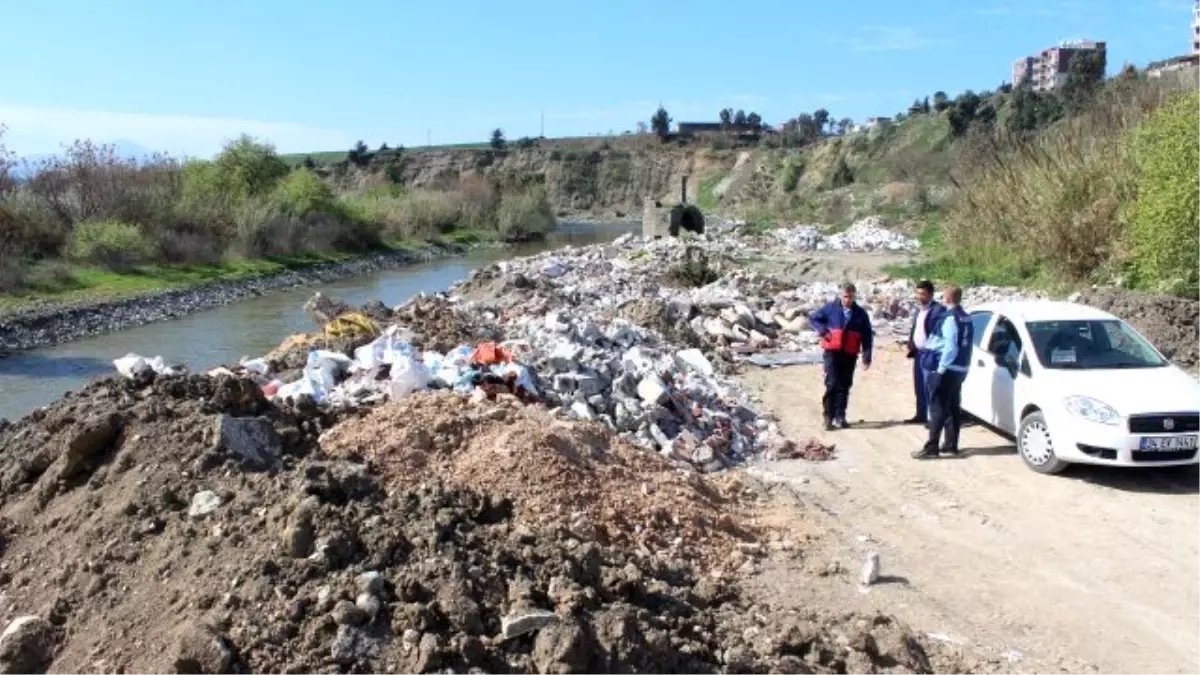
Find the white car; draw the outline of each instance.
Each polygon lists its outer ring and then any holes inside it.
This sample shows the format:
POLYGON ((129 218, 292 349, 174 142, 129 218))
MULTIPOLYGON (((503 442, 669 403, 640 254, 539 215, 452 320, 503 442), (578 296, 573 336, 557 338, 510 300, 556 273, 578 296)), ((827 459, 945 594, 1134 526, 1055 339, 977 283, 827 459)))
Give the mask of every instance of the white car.
POLYGON ((1121 466, 1168 466, 1196 464, 1200 419, 1200 383, 1171 363, 1131 326, 1113 315, 1088 306, 1068 302, 1030 301, 981 304, 969 311, 975 334, 970 366, 962 388, 962 410, 997 433, 1015 439, 1020 456, 1033 471, 1055 474, 1073 463, 1121 466))

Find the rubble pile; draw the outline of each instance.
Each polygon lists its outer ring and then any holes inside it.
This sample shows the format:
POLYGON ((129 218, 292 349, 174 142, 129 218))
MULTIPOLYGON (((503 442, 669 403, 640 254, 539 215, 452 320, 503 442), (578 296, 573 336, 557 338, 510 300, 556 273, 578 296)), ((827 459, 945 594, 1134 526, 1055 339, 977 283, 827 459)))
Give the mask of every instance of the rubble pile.
POLYGON ((790 228, 782 228, 771 231, 770 236, 790 249, 804 251, 840 251, 863 252, 879 251, 900 252, 914 252, 920 249, 919 241, 888 229, 881 218, 877 216, 870 216, 853 223, 846 231, 825 235, 817 226, 803 225, 790 228))
POLYGON ((352 425, 339 425, 320 438, 323 452, 335 457, 362 457, 378 468, 388 486, 411 490, 430 480, 480 491, 496 499, 511 498, 517 504, 516 523, 560 527, 590 540, 629 546, 652 556, 680 559, 705 569, 725 563, 739 542, 752 540, 753 531, 734 524, 739 506, 737 496, 722 492, 721 482, 707 481, 622 440, 602 424, 559 421, 545 408, 520 404, 515 398, 502 396, 492 403, 481 397, 473 401, 445 391, 407 397, 376 408, 352 425))
MULTIPOLYGON (((569 432, 548 429, 528 442, 505 434, 499 415, 519 417, 517 429, 552 426, 527 408, 481 403, 466 415, 436 413, 447 394, 411 396, 350 423, 360 413, 273 406, 247 378, 155 374, 146 368, 134 376, 102 380, 0 431, 0 533, 3 537, 0 669, 6 672, 828 672, 964 672, 968 668, 889 617, 790 612, 744 601, 736 579, 703 573, 667 548, 648 556, 644 542, 700 527, 685 520, 721 507, 700 487, 647 464, 637 465, 595 425, 569 432), (489 461, 525 472, 544 462, 538 481, 577 480, 582 499, 563 506, 583 511, 582 522, 526 515, 550 511, 548 500, 487 468, 489 461), (452 484, 430 477, 421 484, 381 462, 379 442, 393 436, 424 447, 429 464, 450 467, 452 484), (319 437, 334 438, 344 430, 360 433, 367 463, 340 456, 323 452, 319 437), (612 508, 642 521, 632 536, 606 536, 604 514, 606 490, 614 496, 612 508), (656 515, 651 503, 676 511, 656 515)), ((737 529, 737 509, 727 504, 725 517, 737 529)), ((754 557, 763 546, 746 543, 741 555, 754 557)), ((418 453, 395 450, 415 466, 418 453)))

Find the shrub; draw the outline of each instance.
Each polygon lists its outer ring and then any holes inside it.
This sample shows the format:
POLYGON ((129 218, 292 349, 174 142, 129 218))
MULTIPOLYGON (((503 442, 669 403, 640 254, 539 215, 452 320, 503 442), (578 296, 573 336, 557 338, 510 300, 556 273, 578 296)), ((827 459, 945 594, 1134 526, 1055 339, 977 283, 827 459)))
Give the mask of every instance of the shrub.
POLYGON ((496 225, 499 235, 506 240, 521 240, 540 237, 554 230, 557 222, 543 186, 537 186, 524 192, 503 197, 497 210, 496 225))
POLYGON ((214 161, 215 171, 211 176, 220 192, 242 200, 253 197, 266 195, 273 190, 278 182, 289 173, 289 167, 270 144, 259 142, 246 134, 228 143, 214 161))
POLYGON ((97 264, 119 271, 125 271, 136 265, 153 259, 156 252, 153 241, 147 238, 139 226, 117 221, 90 221, 79 223, 74 227, 67 240, 67 256, 77 261, 97 264))
POLYGON ((295 217, 303 217, 313 213, 321 213, 339 216, 342 212, 331 186, 319 178, 311 171, 305 168, 301 168, 290 173, 277 184, 272 194, 272 201, 283 213, 295 217))
POLYGON ((1194 92, 1177 97, 1153 115, 1134 132, 1137 184, 1137 197, 1131 209, 1129 236, 1135 279, 1137 284, 1158 290, 1171 290, 1193 296, 1197 294, 1197 260, 1200 256, 1200 240, 1197 235, 1197 224, 1200 220, 1200 201, 1197 197, 1200 166, 1200 94, 1194 92))

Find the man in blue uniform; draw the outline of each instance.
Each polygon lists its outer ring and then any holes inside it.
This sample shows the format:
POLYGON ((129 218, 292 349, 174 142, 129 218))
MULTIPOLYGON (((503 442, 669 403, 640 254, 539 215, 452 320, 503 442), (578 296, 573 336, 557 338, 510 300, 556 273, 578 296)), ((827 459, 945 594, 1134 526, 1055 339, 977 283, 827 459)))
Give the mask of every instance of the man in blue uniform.
POLYGON ((849 394, 857 361, 861 353, 864 371, 870 368, 872 358, 873 330, 869 316, 863 308, 856 303, 856 287, 851 282, 842 285, 840 296, 810 315, 810 323, 820 338, 824 352, 825 392, 823 399, 825 430, 850 427, 846 417, 849 394))
POLYGON ((939 315, 919 357, 926 383, 929 412, 928 439, 923 448, 912 455, 916 459, 934 459, 942 452, 954 455, 959 453, 958 445, 961 422, 961 388, 969 366, 973 341, 973 326, 969 316, 960 306, 962 295, 961 288, 951 285, 943 290, 944 309, 939 315))

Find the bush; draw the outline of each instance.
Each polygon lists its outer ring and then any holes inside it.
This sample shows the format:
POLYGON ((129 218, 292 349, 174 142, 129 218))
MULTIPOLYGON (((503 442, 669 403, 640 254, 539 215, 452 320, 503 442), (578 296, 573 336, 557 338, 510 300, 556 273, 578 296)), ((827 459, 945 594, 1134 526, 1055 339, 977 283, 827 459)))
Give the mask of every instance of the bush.
POLYGON ((138 264, 152 260, 157 252, 153 242, 147 238, 139 226, 117 221, 92 221, 77 224, 69 235, 66 248, 68 257, 77 261, 101 265, 117 271, 125 271, 138 264))
POLYGON ((329 215, 341 215, 342 211, 332 188, 307 168, 302 168, 292 172, 279 182, 272 194, 272 201, 283 213, 295 217, 303 217, 313 213, 321 213, 329 215))
POLYGON ((1130 210, 1131 221, 1128 233, 1136 284, 1151 290, 1169 290, 1194 297, 1197 293, 1197 260, 1200 256, 1200 242, 1196 227, 1200 219, 1200 200, 1197 196, 1200 165, 1200 94, 1193 92, 1176 98, 1152 116, 1133 133, 1136 167, 1137 197, 1130 210))
POLYGON ((247 135, 243 136, 227 144, 214 161, 215 172, 212 176, 219 191, 236 199, 244 200, 253 197, 264 196, 273 190, 278 182, 289 173, 289 167, 279 156, 272 145, 260 142, 247 135))
POLYGON ((522 193, 503 196, 496 213, 496 227, 499 234, 505 240, 514 241, 541 237, 555 229, 556 220, 544 188, 537 186, 522 193))

